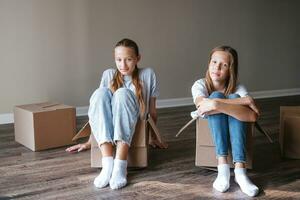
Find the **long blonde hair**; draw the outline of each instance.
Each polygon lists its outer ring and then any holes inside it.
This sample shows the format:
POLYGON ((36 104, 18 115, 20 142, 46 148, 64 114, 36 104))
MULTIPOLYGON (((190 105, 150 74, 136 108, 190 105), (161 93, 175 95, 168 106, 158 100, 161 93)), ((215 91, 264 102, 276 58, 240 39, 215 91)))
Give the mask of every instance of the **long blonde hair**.
MULTIPOLYGON (((145 105, 143 97, 143 88, 139 78, 139 69, 137 65, 136 65, 134 70, 131 76, 132 76, 132 82, 135 87, 136 94, 139 104, 141 113, 144 113, 145 111, 145 105)), ((116 70, 111 84, 111 88, 112 92, 114 92, 118 89, 123 86, 123 75, 118 71, 120 70, 116 70)), ((115 48, 119 46, 127 47, 133 49, 137 57, 138 55, 139 57, 139 49, 137 45, 133 40, 127 39, 125 38, 118 42, 115 46, 115 48)))
MULTIPOLYGON (((210 56, 208 63, 208 67, 210 63, 213 53, 217 51, 223 51, 227 53, 228 53, 230 61, 229 66, 229 75, 225 83, 225 95, 228 95, 235 92, 237 84, 238 76, 238 55, 236 50, 229 46, 218 46, 211 51, 210 56)), ((209 67, 207 68, 205 79, 205 83, 209 96, 215 89, 212 80, 209 74, 209 67)))

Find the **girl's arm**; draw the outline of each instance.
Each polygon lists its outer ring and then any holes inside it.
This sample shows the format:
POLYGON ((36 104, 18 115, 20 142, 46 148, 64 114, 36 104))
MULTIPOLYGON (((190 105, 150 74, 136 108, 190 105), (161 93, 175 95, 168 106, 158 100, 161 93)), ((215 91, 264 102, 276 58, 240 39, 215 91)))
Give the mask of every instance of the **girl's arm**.
POLYGON ((239 98, 231 99, 220 99, 216 98, 217 101, 230 104, 240 105, 249 106, 253 111, 257 113, 257 115, 260 115, 260 111, 255 103, 254 99, 252 97, 248 96, 239 98))
MULTIPOLYGON (((260 111, 255 103, 254 99, 252 97, 248 96, 239 98, 231 99, 223 99, 215 98, 215 100, 221 102, 229 104, 240 105, 248 106, 258 115, 260 115, 260 111)), ((197 108, 199 107, 200 103, 203 99, 205 97, 197 97, 195 101, 195 104, 197 108)))
POLYGON ((222 113, 229 115, 241 121, 251 122, 255 122, 258 118, 258 114, 255 112, 248 106, 236 104, 232 104, 223 102, 218 99, 214 99, 202 98, 202 101, 197 105, 199 106, 198 111, 199 114, 204 114, 209 115, 213 114, 222 113))
POLYGON ((196 96, 195 105, 197 109, 199 107, 201 102, 203 99, 204 98, 206 97, 199 96, 197 98, 196 96))

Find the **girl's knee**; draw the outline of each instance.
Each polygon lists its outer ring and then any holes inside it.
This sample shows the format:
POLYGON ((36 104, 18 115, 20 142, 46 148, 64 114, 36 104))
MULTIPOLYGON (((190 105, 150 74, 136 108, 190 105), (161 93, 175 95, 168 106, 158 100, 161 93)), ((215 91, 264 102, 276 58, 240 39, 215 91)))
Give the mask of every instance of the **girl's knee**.
POLYGON ((112 93, 110 89, 106 87, 101 87, 103 88, 99 88, 99 94, 100 98, 105 99, 110 99, 112 95, 112 93))
POLYGON ((129 89, 125 88, 120 88, 114 92, 113 97, 114 100, 113 101, 114 103, 112 104, 130 105, 138 105, 136 97, 134 93, 134 92, 129 89))
POLYGON ((223 93, 218 91, 215 91, 211 93, 209 97, 210 98, 226 98, 224 94, 223 93))
POLYGON ((121 88, 117 89, 114 93, 114 97, 120 98, 127 97, 131 97, 133 95, 134 97, 134 93, 129 89, 125 88, 121 88))

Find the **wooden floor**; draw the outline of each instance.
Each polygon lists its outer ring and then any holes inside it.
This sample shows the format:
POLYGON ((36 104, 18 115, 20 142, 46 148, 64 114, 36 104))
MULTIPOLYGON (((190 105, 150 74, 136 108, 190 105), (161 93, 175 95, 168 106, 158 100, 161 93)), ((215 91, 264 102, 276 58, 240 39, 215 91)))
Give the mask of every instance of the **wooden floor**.
MULTIPOLYGON (((212 184, 217 174, 211 170, 195 167, 194 163, 195 151, 195 125, 191 126, 178 138, 173 137, 181 126, 190 119, 189 114, 194 108, 190 106, 176 108, 160 109, 158 126, 162 134, 169 143, 169 148, 165 150, 155 149, 150 149, 149 155, 150 159, 150 166, 144 169, 129 169, 128 176, 129 184, 121 190, 113 191, 109 188, 98 189, 93 186, 93 180, 101 170, 90 168, 90 151, 79 153, 69 154, 64 151, 65 147, 38 152, 33 152, 14 141, 14 130, 12 124, 0 126, 0 199, 120 199, 227 199, 252 199, 243 194, 231 176, 231 186, 228 192, 220 193, 213 190, 212 184)), ((300 199, 300 160, 281 159, 278 142, 279 122, 279 105, 300 105, 300 96, 289 97, 259 100, 258 103, 262 109, 262 115, 259 122, 271 135, 275 141, 274 145, 269 143, 266 138, 257 133, 254 154, 254 169, 247 172, 253 181, 261 190, 259 196, 253 199, 300 199)), ((83 124, 86 118, 79 118, 78 127, 83 124)))

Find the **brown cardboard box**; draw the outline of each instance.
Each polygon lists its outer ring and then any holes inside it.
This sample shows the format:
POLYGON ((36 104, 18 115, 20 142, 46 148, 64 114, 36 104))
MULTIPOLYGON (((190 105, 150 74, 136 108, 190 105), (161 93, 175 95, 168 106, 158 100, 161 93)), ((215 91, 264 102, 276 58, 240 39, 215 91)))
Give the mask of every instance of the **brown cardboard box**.
MULTIPOLYGON (((196 120, 196 153, 195 164, 196 166, 211 167, 216 167, 217 165, 217 161, 215 152, 215 148, 208 125, 208 120, 200 119, 200 118, 196 120)), ((248 124, 247 139, 247 143, 246 147, 247 151, 246 156, 247 160, 246 162, 246 166, 248 169, 252 169, 253 165, 253 140, 254 128, 253 123, 248 124)), ((231 152, 229 152, 228 161, 230 161, 231 167, 233 167, 232 158, 231 152)))
POLYGON ((300 136, 299 132, 300 128, 300 106, 281 106, 280 109, 280 127, 279 140, 281 151, 282 156, 289 158, 298 159, 300 159, 300 136))
MULTIPOLYGON (((147 120, 139 120, 137 123, 131 145, 129 149, 128 160, 128 167, 148 167, 148 150, 149 134, 151 130, 161 142, 160 135, 158 129, 149 114, 147 120)), ((101 159, 102 157, 100 149, 93 135, 92 134, 91 147, 91 167, 102 167, 101 159)), ((73 140, 90 135, 91 131, 88 121, 81 130, 77 134, 73 139, 73 140)))
MULTIPOLYGON (((131 167, 147 167, 148 165, 148 136, 149 132, 148 128, 148 124, 146 120, 139 120, 137 123, 134 135, 132 141, 130 149, 129 147, 128 160, 128 166, 131 167)), ((91 156, 91 167, 102 167, 102 157, 100 149, 94 137, 92 135, 91 156)))
POLYGON ((32 150, 37 151, 57 147, 73 144, 72 139, 76 130, 76 112, 74 107, 56 103, 47 102, 43 103, 15 106, 14 111, 15 142, 16 141, 20 143, 32 150))

